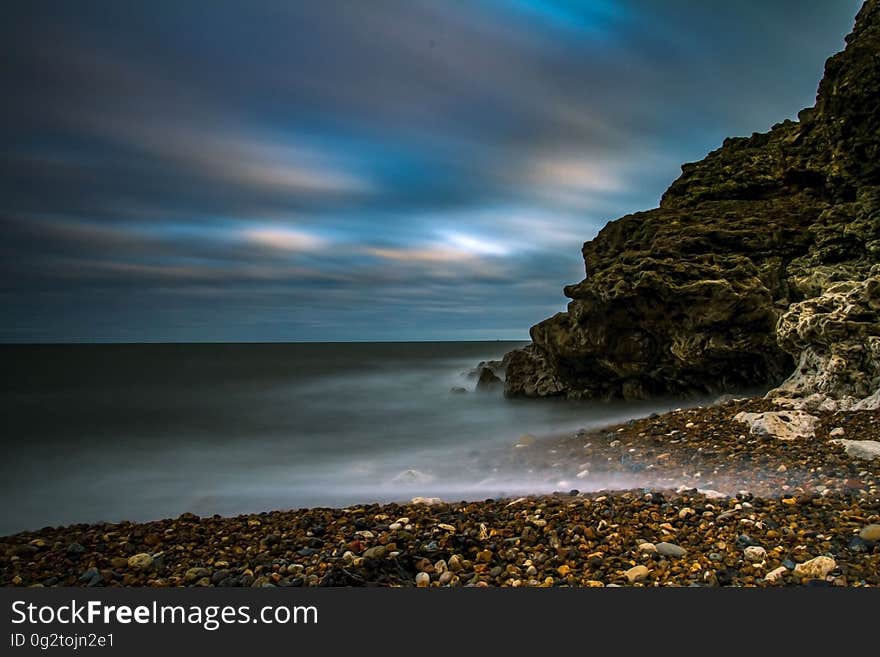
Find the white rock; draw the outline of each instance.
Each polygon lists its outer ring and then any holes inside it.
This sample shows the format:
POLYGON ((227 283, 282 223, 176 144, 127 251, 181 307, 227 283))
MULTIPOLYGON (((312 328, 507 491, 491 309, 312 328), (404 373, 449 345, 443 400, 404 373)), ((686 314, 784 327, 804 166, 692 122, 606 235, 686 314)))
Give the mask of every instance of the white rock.
POLYGON ((880 442, 869 440, 859 440, 835 439, 830 442, 843 445, 848 455, 859 459, 872 460, 880 458, 880 442))
POLYGON ((590 472, 588 469, 583 469, 576 474, 576 478, 581 479, 583 479, 589 476, 590 472))
POLYGON ((411 499, 411 503, 415 505, 419 505, 432 506, 442 504, 442 499, 435 497, 423 497, 419 496, 411 499))
POLYGON ((430 582, 430 575, 424 572, 420 572, 416 574, 415 579, 416 585, 419 587, 425 587, 429 586, 430 582))
POLYGON ((818 418, 803 411, 795 410, 788 410, 784 411, 771 411, 759 413, 740 412, 733 419, 746 424, 750 427, 750 434, 763 437, 771 437, 787 441, 802 438, 810 438, 814 436, 818 418))
POLYGON ((836 563, 834 559, 826 556, 820 556, 810 560, 796 565, 794 571, 795 574, 806 579, 819 579, 823 578, 830 572, 836 568, 836 563))
POLYGON ((649 542, 645 542, 638 545, 638 551, 652 554, 657 552, 655 544, 649 542))
POLYGON ((852 410, 860 411, 871 410, 876 410, 880 409, 880 387, 873 394, 859 401, 852 406, 852 410))
POLYGON ((744 557, 749 561, 754 563, 763 562, 766 558, 767 554, 765 548, 758 546, 749 546, 744 549, 744 557))
POLYGON ((833 437, 837 437, 842 436, 846 433, 842 427, 835 427, 829 432, 829 436, 833 437))

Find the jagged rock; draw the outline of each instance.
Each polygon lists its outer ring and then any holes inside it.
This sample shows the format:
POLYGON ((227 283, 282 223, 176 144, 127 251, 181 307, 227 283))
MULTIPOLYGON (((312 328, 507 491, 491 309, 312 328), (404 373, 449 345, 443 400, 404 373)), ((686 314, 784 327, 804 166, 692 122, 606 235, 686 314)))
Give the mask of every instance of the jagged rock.
MULTIPOLYGON (((845 410, 872 396, 876 397, 880 386, 880 277, 873 277, 860 282, 848 281, 833 284, 821 295, 792 305, 779 321, 777 335, 779 345, 787 352, 798 357, 798 363, 793 374, 780 386, 767 395, 772 398, 803 399, 803 406, 826 410, 845 410)), ((875 270, 880 274, 880 266, 875 266, 875 270)), ((865 405, 872 405, 869 399, 865 405)))
POLYGON ((789 411, 773 411, 758 413, 741 412, 734 416, 734 420, 749 425, 750 434, 763 437, 772 437, 781 440, 793 440, 801 438, 812 438, 815 434, 818 418, 803 411, 793 410, 789 411))
POLYGON ((777 386, 792 371, 793 358, 776 340, 776 322, 792 303, 822 294, 837 281, 865 280, 880 254, 880 0, 866 0, 844 51, 827 60, 815 107, 799 112, 798 121, 786 120, 762 134, 730 139, 700 162, 683 165, 681 177, 670 186, 657 209, 629 215, 608 224, 583 249, 586 279, 565 289, 569 308, 531 328, 532 345, 509 356, 505 391, 508 396, 637 397, 665 395, 715 394, 745 388, 777 386))
POLYGON ((488 367, 484 367, 480 372, 479 378, 476 385, 476 390, 490 390, 501 387, 503 385, 503 381, 488 367))

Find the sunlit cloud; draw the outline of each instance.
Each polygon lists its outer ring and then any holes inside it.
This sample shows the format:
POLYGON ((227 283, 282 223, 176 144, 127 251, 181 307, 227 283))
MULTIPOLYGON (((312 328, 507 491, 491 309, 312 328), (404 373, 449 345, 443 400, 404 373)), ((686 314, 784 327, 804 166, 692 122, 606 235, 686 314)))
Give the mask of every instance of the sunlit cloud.
POLYGON ((326 240, 316 235, 300 230, 278 227, 261 227, 245 229, 241 233, 242 237, 247 241, 253 244, 270 249, 286 252, 301 252, 318 250, 327 245, 326 240))

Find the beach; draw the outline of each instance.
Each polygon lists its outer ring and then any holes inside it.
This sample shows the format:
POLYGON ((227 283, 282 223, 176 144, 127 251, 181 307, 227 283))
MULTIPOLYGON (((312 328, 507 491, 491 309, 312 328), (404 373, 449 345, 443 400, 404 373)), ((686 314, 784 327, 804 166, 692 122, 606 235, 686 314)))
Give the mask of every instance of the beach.
POLYGON ((174 519, 48 527, 0 538, 0 586, 235 586, 240 587, 303 586, 544 587, 567 586, 880 586, 880 460, 840 440, 875 441, 880 439, 880 411, 813 412, 812 436, 785 439, 752 431, 739 413, 780 412, 768 399, 746 398, 651 415, 617 424, 546 436, 513 436, 506 446, 486 455, 495 465, 555 471, 560 489, 551 494, 462 501, 421 496, 409 503, 367 504, 203 517, 187 512, 174 519), (578 483, 587 481, 599 470, 611 481, 642 481, 642 486, 582 491, 578 483))

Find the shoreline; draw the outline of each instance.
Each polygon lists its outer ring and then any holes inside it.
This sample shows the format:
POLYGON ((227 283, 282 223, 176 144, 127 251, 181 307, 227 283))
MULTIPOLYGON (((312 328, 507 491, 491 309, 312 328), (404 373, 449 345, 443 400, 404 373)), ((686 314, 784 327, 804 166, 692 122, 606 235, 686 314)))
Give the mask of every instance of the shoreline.
POLYGON ((0 586, 662 586, 764 586, 797 585, 880 586, 880 459, 855 458, 833 439, 880 440, 880 411, 815 412, 814 437, 789 440, 751 434, 747 425, 733 418, 741 412, 781 411, 768 399, 750 398, 644 417, 594 430, 527 440, 492 456, 509 468, 545 467, 559 472, 560 493, 515 499, 397 504, 360 504, 342 508, 313 508, 226 517, 185 514, 175 519, 52 527, 0 537, 0 586), (637 483, 626 490, 577 491, 578 485, 602 476, 637 483))

